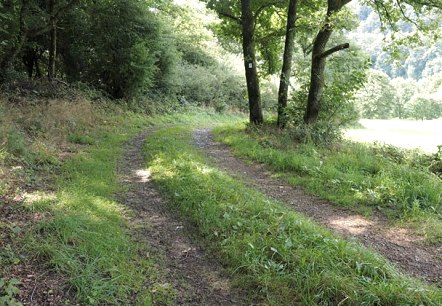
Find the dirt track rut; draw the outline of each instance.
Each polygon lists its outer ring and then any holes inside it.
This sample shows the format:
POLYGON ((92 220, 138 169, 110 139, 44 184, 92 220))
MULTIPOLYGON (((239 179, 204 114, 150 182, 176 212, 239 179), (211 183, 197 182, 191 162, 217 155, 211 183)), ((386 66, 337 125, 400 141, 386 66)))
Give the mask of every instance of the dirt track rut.
POLYGON ((229 279, 220 264, 208 257, 192 236, 192 227, 171 213, 167 208, 167 203, 159 194, 146 168, 142 153, 143 143, 149 132, 145 132, 126 144, 124 157, 120 166, 120 175, 123 185, 127 187, 128 191, 119 196, 119 200, 133 211, 132 225, 137 240, 148 244, 148 248, 154 252, 154 258, 160 259, 159 268, 162 274, 161 279, 163 287, 172 286, 177 292, 174 305, 244 305, 240 298, 232 291, 229 279))
POLYGON ((357 239, 366 246, 374 249, 386 257, 404 272, 430 282, 442 285, 442 271, 441 248, 423 245, 421 239, 403 228, 393 228, 388 225, 388 221, 379 216, 375 216, 370 219, 333 205, 326 201, 310 195, 300 188, 291 186, 283 179, 275 178, 266 166, 258 164, 248 164, 233 156, 227 146, 214 141, 210 129, 199 129, 194 132, 194 144, 211 157, 216 165, 231 174, 245 180, 249 184, 271 197, 282 202, 316 222, 349 239, 357 239))

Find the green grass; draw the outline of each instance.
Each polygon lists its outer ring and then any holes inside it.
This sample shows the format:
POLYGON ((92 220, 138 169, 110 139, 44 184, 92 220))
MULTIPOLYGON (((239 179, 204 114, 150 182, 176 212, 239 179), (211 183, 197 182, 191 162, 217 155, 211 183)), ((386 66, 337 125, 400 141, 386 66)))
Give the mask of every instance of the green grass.
POLYGON ((258 130, 246 132, 244 127, 231 127, 216 129, 217 139, 231 146, 235 153, 250 160, 267 164, 275 171, 286 175, 291 184, 303 186, 310 192, 338 204, 356 209, 368 213, 374 209, 381 210, 387 215, 395 217, 403 217, 423 212, 435 216, 441 212, 442 196, 442 181, 423 167, 415 166, 410 162, 406 161, 402 155, 392 147, 371 147, 361 144, 345 142, 331 147, 320 147, 310 144, 293 144, 289 138, 280 138, 271 132, 258 130))
POLYGON ((27 251, 48 263, 49 267, 66 276, 78 303, 85 305, 120 305, 149 299, 149 293, 143 284, 152 277, 154 272, 152 262, 138 255, 141 249, 131 238, 127 224, 127 218, 124 209, 114 198, 115 193, 121 190, 117 181, 116 173, 117 161, 120 156, 122 143, 139 130, 145 123, 139 117, 127 118, 117 121, 122 125, 118 128, 110 128, 95 132, 93 141, 96 145, 67 161, 62 168, 62 174, 57 183, 58 190, 55 199, 38 201, 27 205, 27 210, 40 211, 50 215, 48 219, 36 224, 33 232, 27 236, 27 251))
POLYGON ((188 106, 190 107, 185 107, 180 111, 160 116, 148 118, 149 123, 156 126, 173 125, 185 125, 197 127, 205 127, 237 123, 245 121, 247 117, 243 114, 239 113, 227 113, 223 114, 207 109, 196 107, 192 107, 188 106))
MULTIPOLYGON (((280 204, 267 198, 224 173, 210 166, 202 155, 191 144, 191 128, 176 127, 160 130, 149 138, 145 147, 147 161, 154 179, 164 194, 169 198, 172 209, 184 216, 195 225, 208 250, 220 259, 231 271, 237 286, 246 289, 251 299, 263 301, 271 305, 438 305, 442 304, 442 292, 438 289, 402 275, 378 255, 353 242, 343 240, 280 204)), ((251 151, 256 144, 249 142, 251 151)))
POLYGON ((201 109, 181 114, 172 114, 153 118, 124 112, 118 116, 109 115, 106 119, 108 126, 90 131, 87 136, 79 133, 70 134, 68 138, 71 142, 90 145, 61 166, 61 172, 56 187, 57 191, 55 197, 26 204, 25 208, 31 211, 44 213, 49 218, 35 224, 25 243, 28 254, 42 259, 48 266, 67 278, 72 292, 75 296, 75 301, 83 305, 126 305, 130 304, 145 305, 173 305, 174 288, 162 289, 161 278, 161 258, 145 259, 138 254, 150 253, 147 247, 132 239, 128 222, 127 209, 115 200, 115 193, 123 191, 117 179, 117 164, 122 152, 122 143, 142 130, 154 125, 183 124, 194 125, 215 125, 221 122, 237 122, 242 117, 216 114, 201 109), (146 282, 151 287, 145 287, 146 282))

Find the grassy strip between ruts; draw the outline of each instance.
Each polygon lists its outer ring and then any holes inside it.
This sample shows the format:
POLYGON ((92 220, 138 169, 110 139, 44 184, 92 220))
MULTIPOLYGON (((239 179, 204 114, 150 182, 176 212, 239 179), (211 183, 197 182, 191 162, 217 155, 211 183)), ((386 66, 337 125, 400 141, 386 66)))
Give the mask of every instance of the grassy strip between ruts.
POLYGON ((442 181, 424 167, 419 165, 418 158, 409 161, 400 156, 401 151, 391 146, 383 146, 375 147, 362 144, 345 142, 331 147, 319 147, 312 144, 293 144, 292 140, 265 128, 245 131, 244 127, 232 126, 219 128, 215 132, 217 140, 231 146, 235 154, 252 161, 265 163, 271 167, 274 171, 287 176, 290 184, 302 186, 312 193, 340 205, 351 207, 359 212, 368 213, 375 209, 392 218, 400 218, 404 221, 414 221, 418 226, 418 231, 428 238, 428 242, 442 243, 442 224, 441 220, 442 206, 442 181))
POLYGON ((247 289, 251 294, 251 298, 261 300, 271 305, 442 305, 442 292, 438 289, 402 275, 382 258, 358 244, 341 239, 292 211, 273 201, 222 172, 208 165, 207 161, 191 144, 191 129, 177 127, 160 130, 149 138, 145 147, 146 156, 153 178, 164 194, 169 197, 173 209, 185 216, 197 226, 199 236, 203 237, 208 249, 230 268, 238 286, 247 289))
POLYGON ((63 164, 54 195, 37 193, 33 196, 39 200, 25 202, 24 209, 47 216, 41 221, 35 223, 23 242, 17 243, 24 246, 28 256, 41 258, 43 262, 67 279, 69 283, 67 290, 72 291, 75 303, 86 305, 147 305, 161 303, 156 284, 160 262, 154 262, 155 258, 146 259, 138 254, 147 254, 146 246, 138 245, 131 237, 128 225, 126 208, 116 201, 115 193, 123 191, 118 182, 116 173, 118 160, 121 156, 123 143, 138 132, 150 125, 184 124, 195 125, 199 124, 215 125, 221 122, 232 122, 241 120, 241 116, 223 115, 201 109, 183 109, 183 114, 170 114, 153 118, 126 112, 122 113, 111 111, 100 120, 108 123, 103 126, 94 128, 86 134, 78 133, 75 140, 88 139, 80 142, 86 145, 81 152, 68 160, 63 164), (145 288, 146 283, 152 284, 152 288, 145 288))

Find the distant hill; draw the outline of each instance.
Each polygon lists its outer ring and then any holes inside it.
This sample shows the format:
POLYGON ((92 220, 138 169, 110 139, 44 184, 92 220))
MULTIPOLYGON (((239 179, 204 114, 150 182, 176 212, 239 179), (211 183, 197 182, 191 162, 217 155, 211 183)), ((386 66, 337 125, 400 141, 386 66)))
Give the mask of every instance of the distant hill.
MULTIPOLYGON (((379 70, 385 73, 392 79, 399 77, 406 79, 420 80, 424 78, 427 78, 442 72, 442 40, 438 40, 437 43, 428 43, 428 46, 413 48, 402 45, 401 50, 402 57, 399 59, 393 59, 388 52, 384 50, 387 46, 389 33, 385 33, 381 31, 381 23, 378 16, 371 7, 360 5, 356 3, 351 7, 359 17, 360 21, 359 27, 348 35, 361 46, 370 56, 373 62, 373 69, 379 70)), ((399 25, 400 31, 396 36, 401 36, 401 34, 408 34, 415 31, 415 26, 410 23, 403 23, 399 25)))

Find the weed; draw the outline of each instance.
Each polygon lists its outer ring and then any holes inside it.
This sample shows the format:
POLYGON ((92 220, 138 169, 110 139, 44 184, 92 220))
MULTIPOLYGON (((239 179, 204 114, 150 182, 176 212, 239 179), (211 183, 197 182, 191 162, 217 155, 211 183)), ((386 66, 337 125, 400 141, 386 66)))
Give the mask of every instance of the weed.
POLYGON ((20 291, 18 287, 20 283, 17 279, 13 278, 12 279, 8 279, 0 277, 0 305, 11 306, 22 306, 22 303, 21 303, 15 299, 15 295, 19 293, 20 291))
POLYGON ((89 145, 93 145, 94 143, 93 138, 88 135, 83 134, 76 132, 75 132, 68 135, 68 141, 69 141, 76 144, 89 145))
POLYGON ((7 135, 7 148, 8 152, 9 152, 17 157, 26 157, 28 153, 27 147, 24 136, 23 134, 16 130, 10 130, 7 135))
POLYGON ((0 261, 1 265, 7 266, 11 265, 15 265, 19 263, 20 263, 21 260, 17 253, 15 251, 10 244, 5 245, 7 246, 2 247, 2 249, 0 251, 0 261))
POLYGON ((175 300, 176 292, 172 285, 168 283, 156 283, 151 286, 151 287, 150 291, 152 296, 153 304, 156 305, 169 306, 174 305, 175 300))

